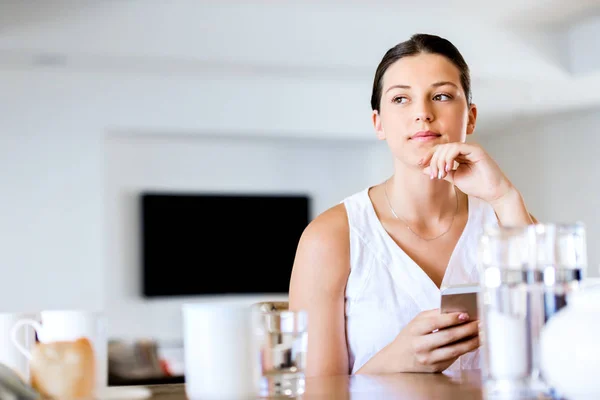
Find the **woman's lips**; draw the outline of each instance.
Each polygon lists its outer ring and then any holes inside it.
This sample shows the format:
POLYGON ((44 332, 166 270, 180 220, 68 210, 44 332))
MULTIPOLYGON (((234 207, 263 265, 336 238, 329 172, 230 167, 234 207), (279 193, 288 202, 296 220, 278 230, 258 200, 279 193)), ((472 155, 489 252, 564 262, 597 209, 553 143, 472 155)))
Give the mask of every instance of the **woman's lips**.
POLYGON ((441 135, 435 132, 429 131, 421 131, 416 133, 409 139, 422 142, 435 140, 440 137, 441 137, 441 135))

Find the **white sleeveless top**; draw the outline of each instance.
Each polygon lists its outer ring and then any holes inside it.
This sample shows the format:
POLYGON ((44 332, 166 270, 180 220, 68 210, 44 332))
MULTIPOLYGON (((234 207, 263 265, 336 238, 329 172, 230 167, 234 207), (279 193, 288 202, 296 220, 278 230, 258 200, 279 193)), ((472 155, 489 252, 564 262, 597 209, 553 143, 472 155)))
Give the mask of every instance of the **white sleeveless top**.
MULTIPOLYGON (((345 291, 346 332, 350 371, 353 375, 373 356, 395 339, 401 330, 420 312, 440 307, 440 290, 423 270, 398 246, 383 227, 377 216, 367 189, 343 199, 347 213, 350 231, 350 272, 345 291)), ((441 286, 479 282, 477 266, 477 244, 485 226, 489 224, 498 224, 493 208, 487 203, 474 197, 468 197, 468 219, 465 227, 450 258, 441 286)), ((455 370, 479 368, 479 349, 459 358, 448 370, 455 370)))

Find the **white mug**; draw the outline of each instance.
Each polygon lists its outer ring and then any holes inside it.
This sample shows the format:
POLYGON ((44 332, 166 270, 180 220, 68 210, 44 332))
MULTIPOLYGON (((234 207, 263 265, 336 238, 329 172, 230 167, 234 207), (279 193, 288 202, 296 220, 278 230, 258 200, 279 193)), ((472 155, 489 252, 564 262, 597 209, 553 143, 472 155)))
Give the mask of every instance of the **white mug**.
POLYGON ((45 343, 59 341, 73 341, 85 337, 92 343, 96 364, 96 389, 102 390, 108 386, 108 376, 107 341, 105 319, 101 313, 75 310, 49 310, 41 312, 41 323, 33 319, 21 319, 14 324, 11 333, 12 340, 17 349, 29 360, 31 360, 31 351, 18 340, 22 327, 29 327, 34 329, 40 342, 45 343))
POLYGON ((190 400, 234 398, 239 399, 254 399, 258 397, 260 381, 259 343, 255 338, 253 315, 249 306, 228 302, 206 302, 183 305, 184 362, 186 386, 186 394, 190 400))
POLYGON ((29 363, 27 358, 12 344, 16 342, 20 347, 28 352, 31 350, 35 342, 35 333, 32 328, 23 329, 12 337, 11 332, 12 327, 20 320, 26 318, 32 319, 36 317, 36 314, 14 313, 0 313, 0 362, 15 371, 25 382, 29 382, 29 363))

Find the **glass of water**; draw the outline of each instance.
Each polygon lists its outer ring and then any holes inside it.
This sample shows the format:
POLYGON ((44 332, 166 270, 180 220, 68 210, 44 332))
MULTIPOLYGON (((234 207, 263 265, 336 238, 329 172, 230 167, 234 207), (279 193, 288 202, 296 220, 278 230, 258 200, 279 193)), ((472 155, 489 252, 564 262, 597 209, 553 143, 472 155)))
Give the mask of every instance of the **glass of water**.
MULTIPOLYGON (((567 305, 572 293, 578 291, 586 273, 587 265, 586 231, 583 222, 557 224, 553 223, 548 223, 532 225, 526 230, 529 244, 529 268, 532 272, 530 280, 531 293, 530 304, 531 314, 536 316, 532 327, 533 360, 538 369, 540 379, 545 380, 541 370, 541 358, 539 341, 543 327, 552 317, 567 305)), ((555 396, 560 396, 554 389, 550 387, 550 392, 555 396)))
POLYGON ((259 357, 261 374, 260 391, 261 397, 294 397, 302 395, 305 389, 305 372, 307 345, 307 313, 303 311, 295 311, 289 310, 287 302, 262 302, 254 305, 255 317, 257 332, 257 337, 260 342, 260 353, 259 357))
POLYGON ((540 309, 540 288, 532 282, 532 277, 535 273, 530 266, 533 249, 529 240, 527 228, 489 227, 480 239, 479 259, 481 291, 478 297, 482 327, 482 368, 484 392, 485 399, 539 399, 548 390, 540 377, 536 356, 537 333, 543 324, 543 314, 540 309))
POLYGON ((548 321, 551 317, 567 305, 567 299, 572 292, 578 290, 587 270, 586 232, 584 224, 579 222, 570 224, 541 224, 533 225, 528 228, 528 238, 531 249, 529 265, 535 272, 535 281, 542 287, 544 322, 548 321))

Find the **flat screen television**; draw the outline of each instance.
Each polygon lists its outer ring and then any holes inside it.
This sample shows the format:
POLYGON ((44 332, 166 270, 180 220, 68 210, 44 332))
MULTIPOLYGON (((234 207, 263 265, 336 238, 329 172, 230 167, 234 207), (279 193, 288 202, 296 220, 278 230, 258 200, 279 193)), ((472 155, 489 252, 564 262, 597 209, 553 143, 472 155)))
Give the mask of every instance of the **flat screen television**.
POLYGON ((147 297, 169 296, 271 294, 287 294, 295 254, 300 237, 310 219, 310 197, 306 195, 144 192, 140 194, 141 206, 141 248, 143 295, 147 297))

